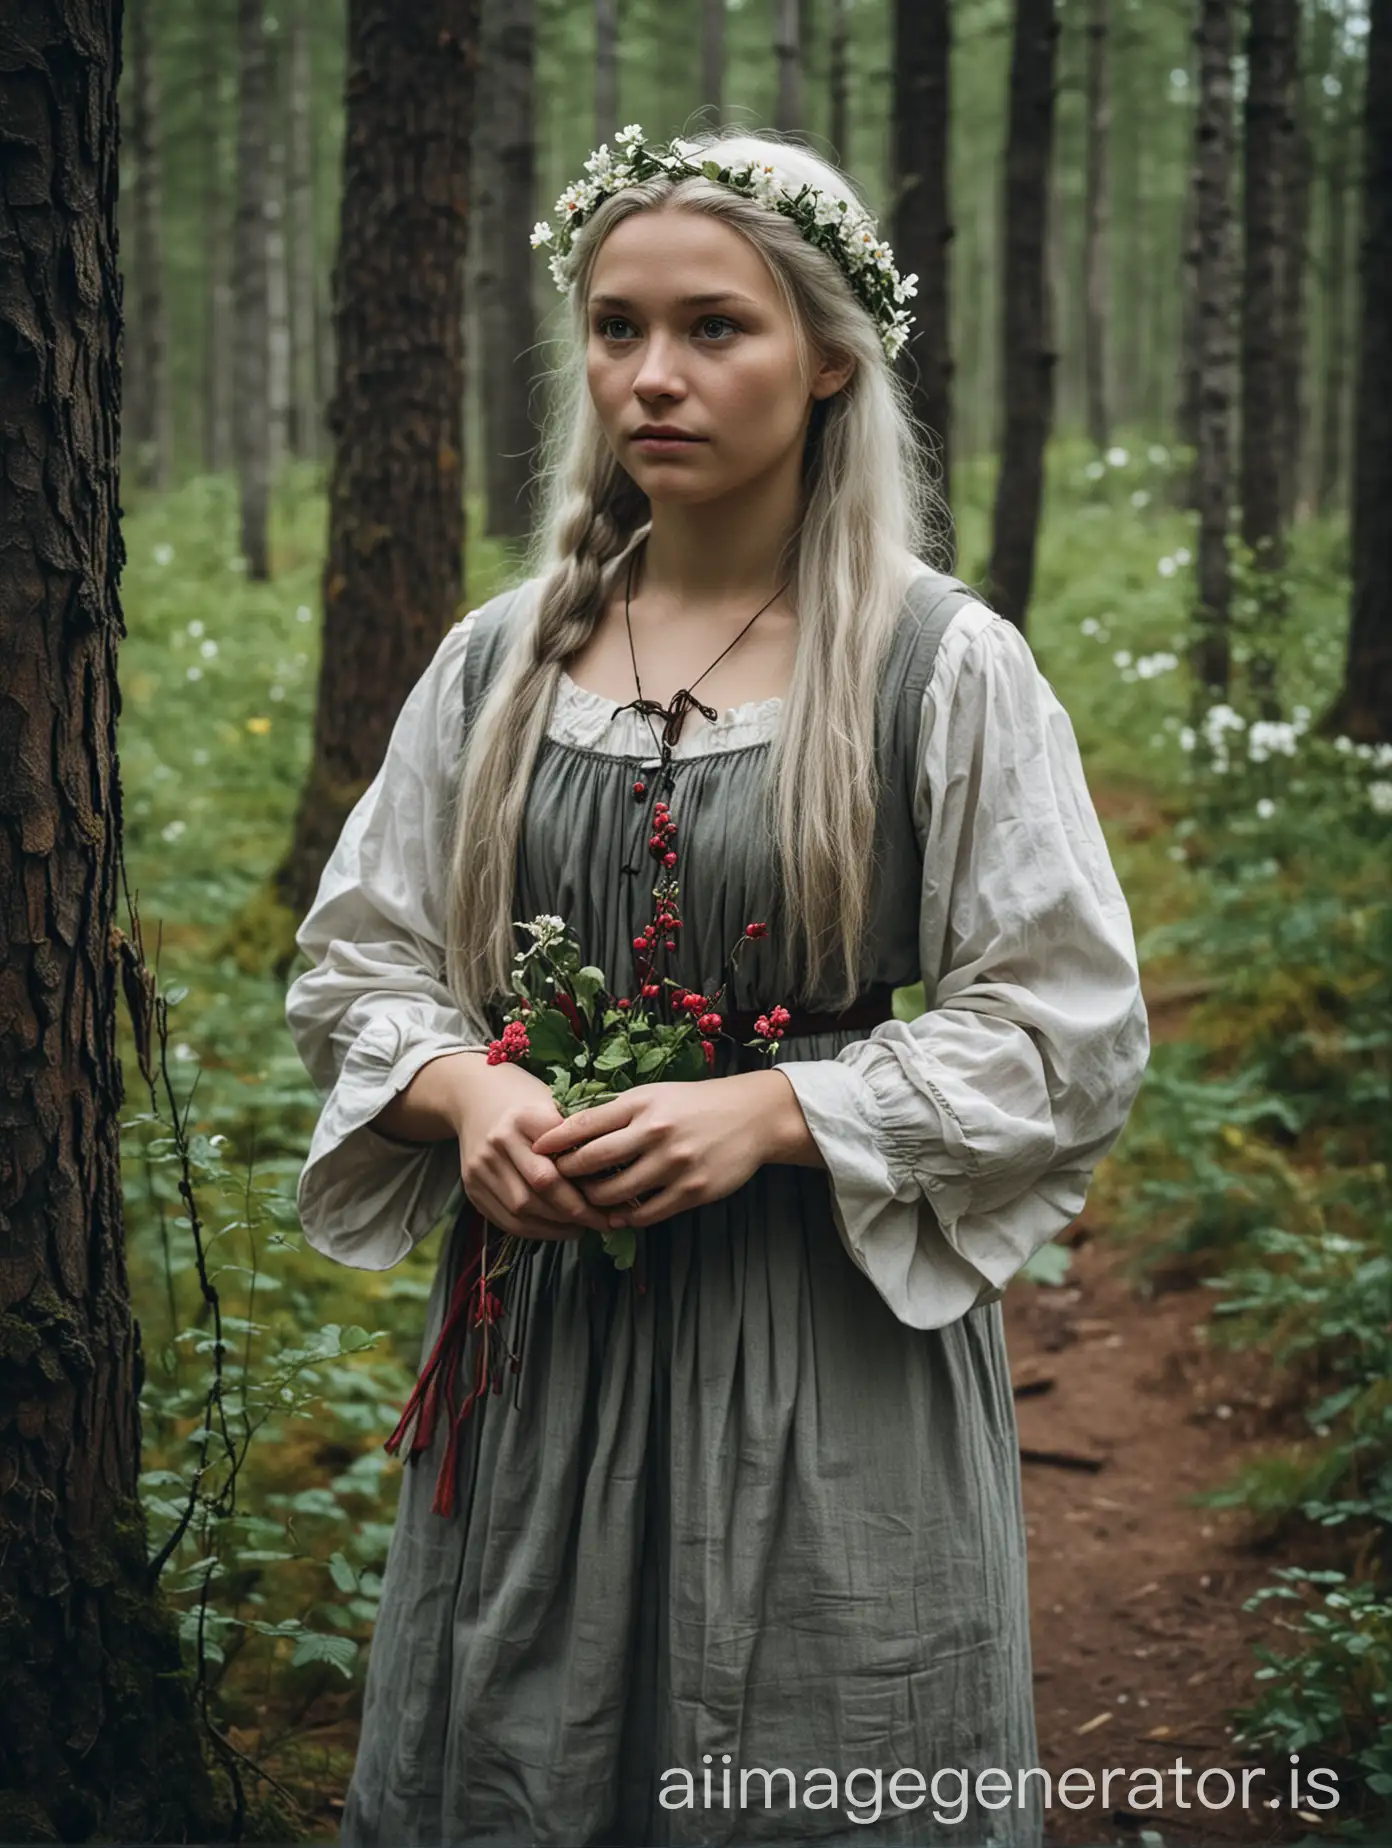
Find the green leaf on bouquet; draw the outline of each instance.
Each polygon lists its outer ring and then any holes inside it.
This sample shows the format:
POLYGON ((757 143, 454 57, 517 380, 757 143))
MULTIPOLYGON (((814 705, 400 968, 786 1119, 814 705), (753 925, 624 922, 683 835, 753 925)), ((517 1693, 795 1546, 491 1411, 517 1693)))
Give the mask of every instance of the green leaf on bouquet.
POLYGON ((590 1056, 588 1050, 582 1047, 571 1062, 573 1068, 577 1071, 584 1071, 590 1063, 590 1056))
POLYGON ((578 969, 572 979, 572 986, 575 1000, 587 1021, 592 1018, 594 1001, 604 985, 604 971, 594 965, 586 965, 578 969))
POLYGON ((688 1038, 674 1053, 664 1075, 671 1080, 689 1081, 704 1078, 708 1070, 698 1041, 688 1038))
POLYGON ((625 1034, 621 1034, 607 1040, 601 1047, 595 1056, 593 1066, 594 1071, 612 1072, 627 1064, 633 1057, 633 1049, 625 1034))
POLYGON ((629 1270, 636 1259, 637 1233, 635 1228, 620 1228, 601 1235, 606 1252, 612 1260, 617 1270, 629 1270))
POLYGON ((636 1056, 636 1069, 641 1074, 645 1074, 664 1064, 668 1057, 668 1048, 661 1044, 652 1044, 641 1049, 636 1056))
POLYGON ((561 1010, 549 1007, 534 1008, 527 1021, 527 1031, 530 1044, 528 1063, 548 1067, 558 1062, 568 1069, 581 1045, 561 1010))

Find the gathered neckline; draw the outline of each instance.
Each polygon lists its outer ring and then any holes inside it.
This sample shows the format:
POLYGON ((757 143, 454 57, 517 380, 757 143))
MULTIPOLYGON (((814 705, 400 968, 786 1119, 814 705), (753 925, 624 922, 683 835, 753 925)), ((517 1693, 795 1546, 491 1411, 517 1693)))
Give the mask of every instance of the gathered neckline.
MULTIPOLYGON (((763 699, 755 699, 724 709, 714 722, 701 718, 693 731, 722 730, 739 723, 755 720, 779 710, 784 704, 783 696, 770 696, 763 699)), ((566 690, 568 698, 595 711, 612 715, 628 708, 630 702, 617 701, 582 686, 562 667, 559 671, 559 680, 566 690)), ((641 715, 633 713, 632 718, 640 719, 641 715)))

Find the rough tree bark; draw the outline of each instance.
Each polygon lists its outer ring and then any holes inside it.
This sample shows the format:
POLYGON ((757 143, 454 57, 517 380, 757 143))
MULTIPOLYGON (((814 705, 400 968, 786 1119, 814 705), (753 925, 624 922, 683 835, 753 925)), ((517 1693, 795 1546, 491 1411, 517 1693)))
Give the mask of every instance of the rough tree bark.
POLYGON ((1052 145, 1057 24, 1053 0, 1015 0, 1004 199, 1003 326, 1002 355, 1003 435, 994 510, 988 597, 998 612, 1024 631, 1033 578, 1037 533, 1043 495, 1045 450, 1051 423, 1055 356, 1048 339, 1047 268, 1047 208, 1052 145))
POLYGON ((336 384, 329 417, 334 447, 329 493, 329 540, 324 575, 324 630, 312 759, 288 855, 276 875, 277 896, 297 915, 305 913, 346 816, 382 763, 391 727, 461 604, 464 527, 462 486, 463 296, 478 0, 425 0, 409 9, 387 0, 350 0, 342 206, 334 285, 336 384))
POLYGON ((1109 0, 1089 0, 1086 40, 1085 106, 1087 122, 1084 259, 1084 318, 1087 424, 1090 440, 1099 453, 1109 447, 1111 425, 1107 379, 1108 263, 1108 185, 1107 178, 1110 107, 1108 62, 1109 0))
POLYGON ((162 161, 158 78, 156 69, 154 0, 131 0, 129 12, 131 119, 129 137, 134 178, 131 215, 132 259, 128 272, 126 335, 127 410, 124 439, 132 479, 141 488, 168 489, 172 478, 172 433, 168 361, 168 320, 163 270, 162 207, 162 161))
POLYGON ((1344 690, 1325 726, 1362 742, 1392 742, 1392 462, 1392 0, 1371 0, 1364 105, 1364 184, 1361 261, 1361 303, 1354 445, 1351 548, 1353 588, 1344 690))
POLYGON ((5 717, 0 733, 0 1039, 5 1128, 0 1170, 0 1841, 178 1841, 220 1839, 174 1622, 147 1586, 147 1538, 139 1500, 141 1347, 126 1275, 118 1138, 122 1083, 116 1045, 117 961, 113 948, 122 814, 116 752, 122 544, 119 525, 120 301, 115 224, 120 7, 109 0, 8 0, 0 19, 0 437, 6 493, 0 498, 0 671, 5 717))
POLYGON ((235 328, 233 418, 234 447, 240 487, 241 547, 251 579, 268 579, 269 469, 268 257, 266 205, 268 56, 261 0, 237 0, 238 82, 234 264, 235 328))
POLYGON ((487 530, 493 537, 522 538, 530 529, 533 514, 536 429, 531 412, 532 381, 539 371, 536 351, 537 321, 533 290, 534 254, 520 229, 536 221, 535 24, 533 0, 481 0, 481 68, 487 76, 477 99, 474 151, 476 220, 480 259, 474 269, 480 361, 480 392, 484 427, 487 530))
POLYGON ((894 15, 894 146, 896 197, 893 238, 896 261, 901 273, 916 272, 918 293, 912 304, 918 323, 901 359, 910 380, 915 417, 928 432, 941 470, 939 488, 950 505, 953 365, 950 326, 950 248, 954 235, 949 196, 950 67, 951 52, 949 0, 896 0, 894 15))
POLYGON ((1289 143, 1298 0, 1251 0, 1247 32, 1248 88, 1244 111, 1244 269, 1241 302, 1241 443, 1240 476, 1242 539, 1253 553, 1260 587, 1261 618, 1249 669, 1252 687, 1266 716, 1276 717, 1275 663, 1270 644, 1285 618, 1284 541, 1285 422, 1282 372, 1287 359, 1285 258, 1288 218, 1289 143))
POLYGON ((1196 449, 1192 498, 1198 514, 1197 565, 1197 638, 1192 663, 1196 686, 1207 703, 1227 696, 1231 664, 1229 627, 1230 587, 1228 544, 1232 490, 1233 414, 1236 390, 1234 300, 1235 261, 1232 192, 1234 147, 1233 0, 1199 0, 1195 39, 1198 50, 1198 97, 1195 131, 1193 222, 1198 256, 1195 281, 1196 377, 1195 383, 1196 449))

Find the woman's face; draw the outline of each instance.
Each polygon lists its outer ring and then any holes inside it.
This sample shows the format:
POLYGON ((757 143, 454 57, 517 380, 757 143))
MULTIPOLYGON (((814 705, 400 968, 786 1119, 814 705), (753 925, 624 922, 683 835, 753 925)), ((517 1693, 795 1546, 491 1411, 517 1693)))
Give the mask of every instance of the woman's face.
POLYGON ((810 381, 800 373, 793 321, 764 260, 745 238, 719 219, 679 208, 633 213, 606 237, 593 264, 588 302, 587 377, 592 400, 614 454, 650 500, 697 504, 749 488, 785 468, 799 469, 812 401, 838 390, 849 375, 850 364, 816 366, 810 381))

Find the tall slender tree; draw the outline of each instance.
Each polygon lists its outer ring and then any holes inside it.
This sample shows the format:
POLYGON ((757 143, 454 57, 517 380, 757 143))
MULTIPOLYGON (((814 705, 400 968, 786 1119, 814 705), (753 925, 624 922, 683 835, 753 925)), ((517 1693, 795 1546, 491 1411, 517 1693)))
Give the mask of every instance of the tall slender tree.
POLYGON ((914 413, 939 461, 941 493, 951 501, 951 386, 953 371, 950 325, 952 220, 949 194, 950 83, 951 47, 949 0, 896 0, 894 11, 894 135, 895 181, 894 244, 899 267, 918 274, 918 293, 914 303, 918 325, 901 358, 911 380, 914 413))
POLYGON ((316 458, 321 444, 316 352, 315 270, 314 107, 311 0, 295 0, 290 25, 287 142, 287 221, 289 233, 290 447, 295 456, 316 458))
POLYGON ((1344 687, 1327 725, 1361 742, 1392 742, 1392 469, 1392 0, 1370 0, 1364 104, 1364 181, 1361 256, 1361 290, 1352 499, 1352 602, 1344 687))
POLYGON ((618 0, 594 0, 595 58, 595 144, 608 143, 612 147, 618 124, 618 45, 619 37, 618 0))
POLYGON ((1274 637, 1285 617, 1284 483, 1286 463, 1281 450, 1285 429, 1282 372, 1289 352, 1285 324, 1291 110, 1298 0, 1250 0, 1247 39, 1248 85, 1244 111, 1244 265, 1241 302, 1241 445, 1240 478, 1243 541, 1253 554, 1261 590, 1260 628, 1250 666, 1251 683, 1267 715, 1276 716, 1274 637))
POLYGON ((1314 158, 1309 118, 1310 101, 1301 78, 1301 9, 1297 3, 1292 22, 1292 56, 1288 78, 1287 115, 1284 138, 1287 169, 1283 177, 1283 228, 1281 329, 1284 345, 1281 412, 1283 472, 1282 491, 1282 523, 1287 529, 1294 522, 1301 499, 1308 423, 1307 359, 1308 337, 1307 308, 1308 245, 1314 158))
POLYGON ((117 905, 121 835, 116 666, 120 636, 120 302, 116 224, 120 7, 77 0, 7 0, 0 25, 0 454, 7 458, 0 507, 0 671, 5 717, 0 729, 0 1057, 5 1093, 0 1219, 0 1839, 7 1841, 221 1841, 175 1625, 150 1587, 146 1529, 139 1501, 141 1344, 128 1290, 120 1170, 117 905))
POLYGON ((133 462, 131 477, 141 487, 166 489, 172 479, 172 432, 169 378, 169 332, 162 235, 163 200, 160 95, 157 67, 155 0, 129 0, 131 117, 129 137, 134 173, 131 247, 133 258, 126 339, 128 382, 125 443, 133 462))
POLYGON ((829 131, 835 158, 844 165, 850 160, 849 96, 851 83, 849 0, 831 0, 831 13, 828 49, 829 131))
POLYGON ((287 207, 288 43, 278 19, 269 41, 269 76, 266 126, 267 385, 268 445, 272 476, 289 451, 291 420, 291 375, 292 369, 289 268, 286 228, 287 207))
POLYGON ((1109 43, 1109 0, 1089 0, 1086 33, 1085 97, 1086 134, 1085 221, 1083 303, 1087 428, 1092 445, 1100 452, 1109 447, 1111 422, 1107 372, 1107 329, 1109 302, 1108 187, 1107 179, 1110 127, 1109 43))
POLYGON ((722 123, 724 101, 726 0, 702 0, 702 105, 708 110, 708 119, 713 127, 722 123))
POLYGON ((1236 387, 1234 218, 1232 202, 1234 115, 1233 84, 1234 0, 1200 0, 1194 37, 1199 51, 1192 218, 1197 249, 1194 322, 1196 330, 1195 403, 1195 463, 1192 498, 1198 513, 1197 565, 1198 637, 1192 664, 1195 682, 1205 704, 1228 693, 1231 657, 1229 628, 1230 578, 1228 547, 1232 493, 1232 427, 1236 387))
POLYGON ((1335 14, 1335 54, 1332 61, 1333 91, 1326 110, 1326 159, 1324 169, 1324 237, 1321 279, 1323 333, 1320 398, 1321 411, 1314 504, 1320 514, 1329 511, 1338 496, 1344 473, 1344 435, 1351 338, 1348 322, 1349 241, 1348 202, 1352 148, 1357 121, 1354 105, 1354 62, 1346 50, 1347 4, 1335 14))
POLYGON ((240 541, 249 576, 260 581, 269 578, 268 526, 270 474, 268 321, 267 158, 268 57, 262 0, 237 0, 238 89, 234 255, 235 331, 233 418, 234 446, 240 489, 240 541))
POLYGON ((340 241, 334 276, 336 380, 330 415, 334 449, 329 492, 329 541, 324 573, 324 629, 312 758, 289 850, 275 881, 281 901, 299 916, 307 909, 348 812, 381 766, 393 722, 458 610, 463 592, 463 279, 470 177, 469 155, 478 41, 478 0, 426 0, 406 9, 391 0, 350 0, 340 241))
POLYGON ((474 266, 485 455, 487 529, 492 536, 523 537, 531 525, 536 435, 530 404, 531 384, 537 369, 535 348, 537 320, 533 291, 534 257, 524 232, 536 219, 535 28, 533 0, 482 0, 480 33, 483 80, 477 100, 475 154, 478 260, 474 266))
POLYGON ((1053 0, 1015 0, 1009 85, 1009 123, 1005 165, 1002 358, 1003 434, 993 517, 992 550, 988 569, 989 597, 998 611, 1024 631, 1033 580, 1036 544, 1043 495, 1045 451, 1051 423, 1055 354, 1050 346, 1047 292, 1047 214, 1052 147, 1058 26, 1053 0))
POLYGON ((777 79, 775 125, 782 131, 800 131, 804 126, 804 99, 801 0, 774 0, 774 48, 777 79))
POLYGON ((231 227, 227 176, 230 169, 228 121, 224 95, 225 60, 231 35, 224 31, 226 8, 210 1, 203 13, 199 42, 202 129, 201 226, 203 300, 202 443, 204 469, 213 474, 233 467, 232 405, 233 383, 228 347, 234 317, 232 271, 228 234, 231 227))

